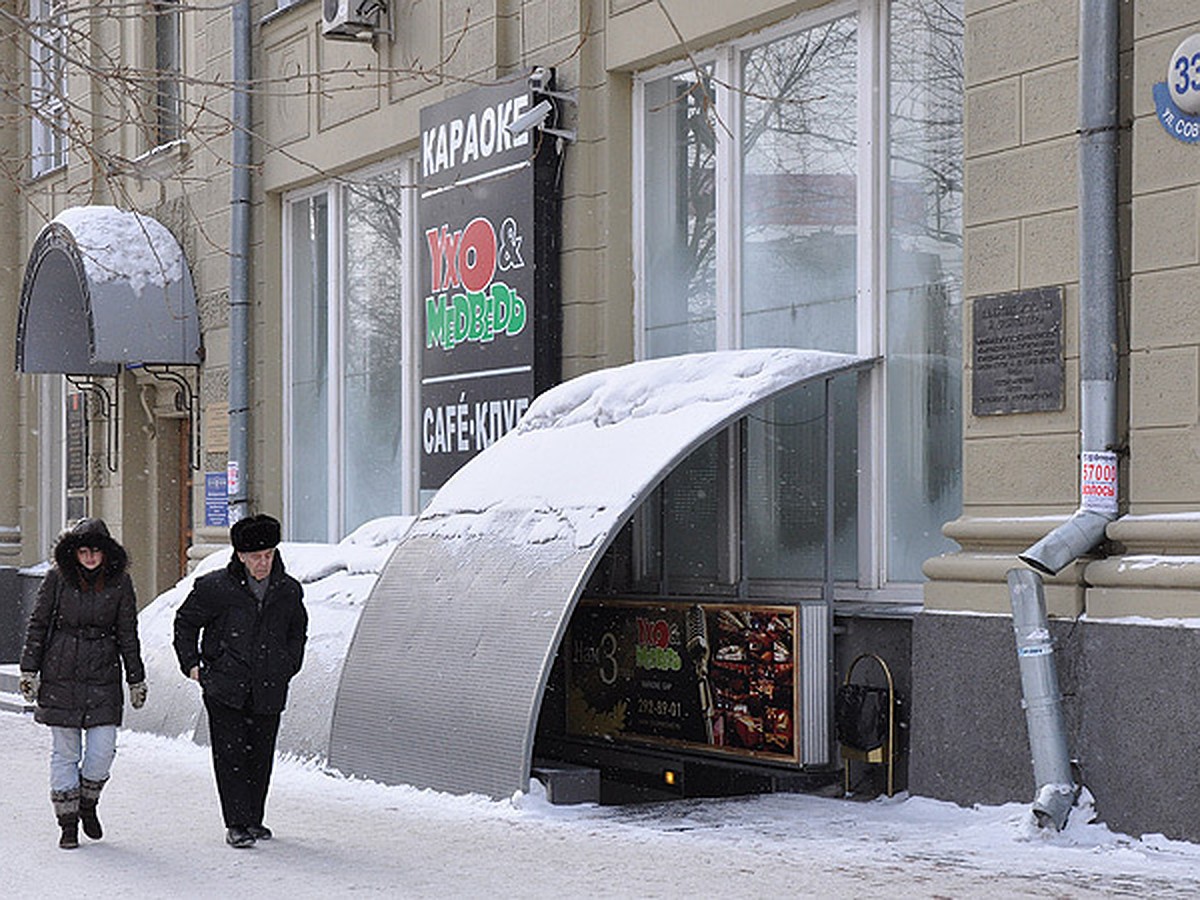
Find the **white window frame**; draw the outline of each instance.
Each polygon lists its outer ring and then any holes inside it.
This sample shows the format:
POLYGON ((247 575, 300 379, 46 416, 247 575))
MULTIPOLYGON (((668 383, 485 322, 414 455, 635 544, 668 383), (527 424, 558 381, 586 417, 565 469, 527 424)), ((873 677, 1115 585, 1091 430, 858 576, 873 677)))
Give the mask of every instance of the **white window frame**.
MULTIPOLYGON (((283 496, 285 520, 290 523, 293 508, 292 481, 294 450, 292 438, 292 346, 294 327, 291 298, 293 249, 290 241, 294 204, 322 195, 327 196, 329 221, 328 258, 329 319, 326 340, 329 378, 328 401, 329 454, 324 475, 329 492, 329 505, 325 531, 334 542, 345 536, 345 492, 343 450, 345 415, 343 348, 345 296, 344 266, 345 182, 331 181, 282 195, 282 244, 283 470, 283 496)), ((409 191, 400 212, 405 255, 400 328, 403 342, 401 372, 402 464, 397 476, 401 481, 401 514, 414 514, 418 504, 417 469, 418 449, 417 406, 417 356, 415 316, 416 246, 414 234, 416 191, 409 191)), ((415 156, 409 155, 353 174, 354 180, 366 180, 385 172, 397 172, 403 184, 415 184, 415 156)))
MULTIPOLYGON (((706 64, 714 65, 715 81, 737 87, 741 84, 740 57, 745 50, 840 17, 858 15, 857 115, 858 143, 857 178, 857 299, 856 353, 865 357, 881 357, 887 344, 886 294, 889 151, 888 3, 884 0, 841 0, 792 18, 788 22, 730 42, 710 52, 640 73, 634 79, 632 146, 633 203, 634 329, 636 358, 643 359, 646 353, 645 256, 646 227, 644 209, 645 90, 648 83, 706 64)), ((887 581, 887 485, 886 422, 887 362, 859 379, 858 585, 838 584, 838 599, 871 599, 919 602, 924 594, 922 584, 887 581)), ((734 90, 720 90, 715 101, 721 124, 717 128, 716 225, 717 349, 741 347, 740 216, 727 211, 741 209, 738 152, 741 145, 740 95, 734 90)))
POLYGON ((62 168, 66 165, 68 142, 66 122, 67 97, 66 46, 66 0, 32 0, 30 10, 30 135, 30 172, 35 179, 62 168), (61 57, 61 68, 57 69, 58 83, 45 76, 45 70, 56 71, 50 60, 56 54, 61 57))
POLYGON ((174 143, 183 137, 184 107, 184 86, 183 76, 185 60, 185 5, 179 0, 153 0, 151 8, 149 44, 150 68, 154 73, 152 109, 153 114, 148 143, 153 147, 174 143), (174 30, 174 57, 167 66, 159 57, 162 33, 168 24, 173 24, 174 30), (161 103, 165 90, 174 88, 171 92, 174 105, 174 122, 164 121, 164 109, 161 103))

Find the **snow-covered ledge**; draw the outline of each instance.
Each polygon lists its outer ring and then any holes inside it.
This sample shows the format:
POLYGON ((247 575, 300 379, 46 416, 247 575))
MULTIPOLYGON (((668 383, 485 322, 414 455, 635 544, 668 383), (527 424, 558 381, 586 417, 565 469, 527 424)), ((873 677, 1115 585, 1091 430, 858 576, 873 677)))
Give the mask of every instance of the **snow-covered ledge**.
MULTIPOLYGON (((1119 553, 1102 559, 1079 559, 1055 577, 1046 579, 1046 596, 1050 615, 1072 617, 1085 612, 1089 618, 1139 617, 1172 619, 1200 617, 1200 512, 1125 515, 1108 526, 1106 535, 1119 553)), ((1004 577, 1008 569, 1020 564, 1015 554, 1067 519, 1065 515, 1047 516, 965 516, 946 524, 942 532, 960 544, 961 550, 927 560, 922 570, 930 580, 925 587, 926 610, 1001 613, 1011 611, 1004 577)))
POLYGON ((1160 619, 1200 618, 1200 512, 1178 512, 1124 516, 1108 526, 1107 537, 1124 548, 1121 555, 1090 562, 1083 575, 1088 584, 1087 613, 1089 618, 1140 617, 1160 619))
MULTIPOLYGON (((1017 554, 1067 520, 1067 515, 964 516, 943 525, 943 534, 960 544, 960 550, 929 559, 923 564, 923 572, 929 580, 925 586, 925 608, 930 611, 971 612, 1011 614, 1011 604, 1006 579, 1007 570, 1023 565, 1017 558, 1017 554)), ((1049 615, 1073 617, 1083 610, 1084 592, 1082 581, 1083 562, 1077 560, 1054 577, 1046 577, 1045 594, 1049 615)))

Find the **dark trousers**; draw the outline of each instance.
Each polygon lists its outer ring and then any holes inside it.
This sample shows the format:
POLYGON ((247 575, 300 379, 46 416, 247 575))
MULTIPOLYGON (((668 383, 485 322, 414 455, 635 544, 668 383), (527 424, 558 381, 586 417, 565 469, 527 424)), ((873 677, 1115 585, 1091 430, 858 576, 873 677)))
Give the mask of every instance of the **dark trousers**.
POLYGON ((258 714, 226 706, 206 699, 205 704, 208 715, 211 744, 218 792, 226 828, 240 828, 262 824, 280 718, 279 714, 258 714))

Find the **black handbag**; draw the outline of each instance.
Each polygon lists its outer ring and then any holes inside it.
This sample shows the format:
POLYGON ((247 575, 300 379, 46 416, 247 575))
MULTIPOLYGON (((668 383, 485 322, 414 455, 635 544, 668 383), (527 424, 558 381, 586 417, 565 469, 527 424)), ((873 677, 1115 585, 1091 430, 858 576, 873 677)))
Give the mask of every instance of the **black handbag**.
POLYGON ((889 735, 889 689, 884 687, 850 683, 839 687, 835 696, 835 722, 837 738, 840 743, 863 752, 868 752, 882 747, 887 743, 889 735))

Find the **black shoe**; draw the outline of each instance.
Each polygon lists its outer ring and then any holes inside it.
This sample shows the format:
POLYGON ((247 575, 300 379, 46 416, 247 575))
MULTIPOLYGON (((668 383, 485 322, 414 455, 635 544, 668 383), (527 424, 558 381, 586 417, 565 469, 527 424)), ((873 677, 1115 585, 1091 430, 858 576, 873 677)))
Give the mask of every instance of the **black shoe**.
POLYGON ((232 847, 237 848, 247 848, 253 846, 255 842, 255 838, 247 829, 238 827, 231 827, 227 829, 226 838, 227 843, 232 847))
POLYGON ((255 841, 261 841, 270 840, 273 836, 272 832, 268 827, 261 825, 248 825, 245 830, 255 841))

